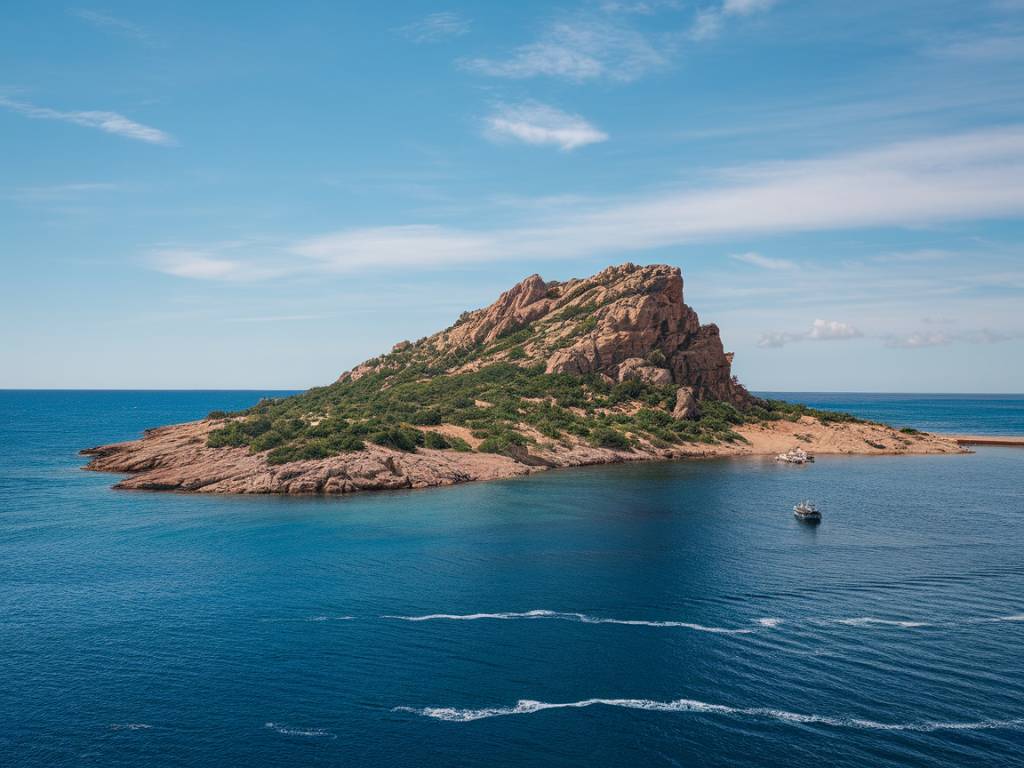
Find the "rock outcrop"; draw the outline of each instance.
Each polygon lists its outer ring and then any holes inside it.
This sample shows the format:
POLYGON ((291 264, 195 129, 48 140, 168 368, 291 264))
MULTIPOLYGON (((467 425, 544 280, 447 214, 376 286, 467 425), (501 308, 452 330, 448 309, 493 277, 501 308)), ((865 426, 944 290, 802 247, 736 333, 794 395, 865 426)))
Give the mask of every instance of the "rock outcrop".
MULTIPOLYGON (((679 268, 666 265, 640 266, 628 263, 608 268, 589 278, 547 283, 538 275, 532 275, 507 291, 487 308, 465 313, 452 328, 419 341, 416 346, 426 350, 435 361, 449 355, 479 347, 483 353, 461 367, 503 359, 502 353, 487 357, 486 346, 516 333, 522 333, 523 364, 543 363, 548 373, 603 374, 618 382, 632 378, 658 385, 689 386, 697 399, 715 399, 742 406, 752 402, 751 396, 731 375, 732 356, 724 351, 717 325, 702 325, 695 311, 684 302, 682 276, 679 268)), ((357 379, 389 363, 375 358, 341 375, 340 380, 357 379)))

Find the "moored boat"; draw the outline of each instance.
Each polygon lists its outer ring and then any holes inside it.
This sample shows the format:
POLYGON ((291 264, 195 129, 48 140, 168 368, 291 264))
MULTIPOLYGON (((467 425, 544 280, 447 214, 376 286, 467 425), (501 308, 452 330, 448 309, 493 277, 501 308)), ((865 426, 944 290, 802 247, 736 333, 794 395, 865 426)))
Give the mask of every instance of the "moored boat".
POLYGON ((822 518, 821 512, 813 502, 806 500, 795 505, 793 509, 795 517, 800 520, 811 522, 820 522, 822 518))
POLYGON ((801 448, 797 447, 776 456, 776 461, 785 463, 802 464, 809 463, 814 461, 814 457, 801 448))

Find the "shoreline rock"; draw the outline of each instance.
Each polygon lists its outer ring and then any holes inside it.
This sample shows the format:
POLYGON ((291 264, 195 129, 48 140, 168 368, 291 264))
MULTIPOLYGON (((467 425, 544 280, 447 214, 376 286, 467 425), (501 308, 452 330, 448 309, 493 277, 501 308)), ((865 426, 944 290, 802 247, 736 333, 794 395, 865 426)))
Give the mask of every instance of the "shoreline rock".
POLYGON ((80 453, 93 457, 84 470, 128 474, 112 487, 119 489, 234 494, 340 495, 363 491, 441 487, 468 482, 503 479, 553 469, 638 461, 655 461, 738 456, 773 456, 797 445, 817 455, 908 455, 968 453, 952 439, 924 433, 909 436, 882 425, 866 423, 824 424, 806 416, 798 422, 780 422, 736 427, 748 443, 688 444, 663 449, 648 444, 632 450, 597 448, 584 443, 525 451, 521 457, 419 448, 414 454, 376 446, 330 458, 271 465, 264 454, 250 454, 247 448, 207 448, 204 437, 217 426, 215 422, 199 421, 148 430, 141 439, 91 448, 80 453))

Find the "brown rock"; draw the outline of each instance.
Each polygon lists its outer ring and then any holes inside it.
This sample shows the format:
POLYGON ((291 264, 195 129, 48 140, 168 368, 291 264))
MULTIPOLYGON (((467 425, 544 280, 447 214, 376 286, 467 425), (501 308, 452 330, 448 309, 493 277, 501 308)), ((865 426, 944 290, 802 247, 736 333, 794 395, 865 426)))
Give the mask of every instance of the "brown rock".
POLYGON ((694 394, 693 387, 685 386, 687 387, 681 387, 677 390, 675 406, 672 412, 672 417, 678 420, 689 419, 696 419, 699 415, 699 406, 694 394))

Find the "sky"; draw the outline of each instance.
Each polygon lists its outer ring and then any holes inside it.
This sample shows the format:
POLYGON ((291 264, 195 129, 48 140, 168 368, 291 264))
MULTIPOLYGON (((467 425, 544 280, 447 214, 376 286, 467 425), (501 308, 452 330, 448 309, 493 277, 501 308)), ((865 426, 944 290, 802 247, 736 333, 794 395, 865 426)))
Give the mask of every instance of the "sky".
POLYGON ((0 388, 305 388, 318 385, 400 341, 434 333, 532 273, 560 281, 624 262, 673 264, 683 269, 686 299, 706 322, 718 323, 740 380, 757 391, 1024 392, 1024 0, 595 0, 571 2, 208 2, 68 4, 38 0, 7 0, 0 28, 0 388))

